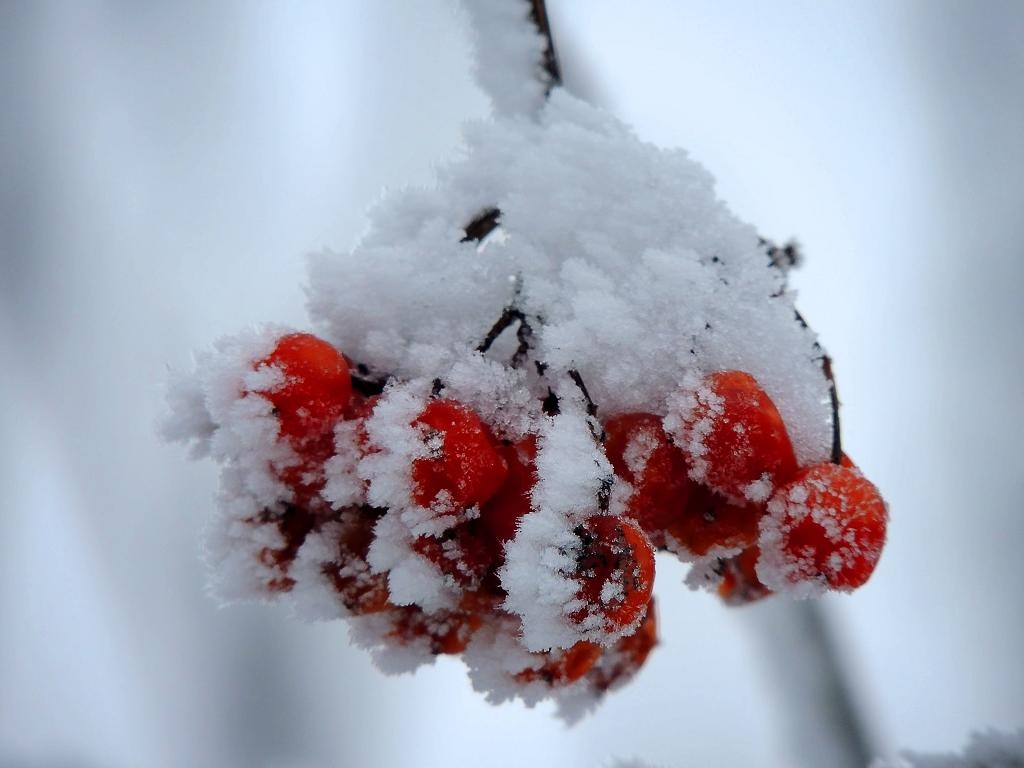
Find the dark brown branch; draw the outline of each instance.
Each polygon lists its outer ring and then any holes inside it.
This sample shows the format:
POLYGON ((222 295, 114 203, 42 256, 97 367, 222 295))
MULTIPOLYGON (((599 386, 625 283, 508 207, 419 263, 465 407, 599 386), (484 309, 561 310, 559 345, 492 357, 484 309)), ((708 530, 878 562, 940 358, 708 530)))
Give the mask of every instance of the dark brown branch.
POLYGON ((522 311, 512 306, 508 306, 503 311, 500 317, 491 328, 481 342, 476 348, 476 351, 482 354, 487 352, 502 333, 515 322, 523 323, 525 317, 522 311))
POLYGON ((758 237, 759 243, 765 250, 770 260, 771 265, 784 271, 800 265, 803 261, 803 255, 798 244, 793 239, 780 246, 774 242, 763 237, 758 237))
POLYGON ((562 84, 562 78, 551 29, 544 0, 531 0, 531 8, 530 17, 540 33, 546 38, 547 44, 541 64, 548 77, 546 84, 545 95, 549 95, 553 88, 562 84))
POLYGON ((383 390, 387 381, 387 377, 383 378, 373 376, 370 370, 366 365, 359 363, 350 374, 353 389, 365 397, 369 397, 380 394, 383 390))
MULTIPOLYGON (((814 348, 822 353, 821 360, 822 371, 828 383, 832 413, 832 439, 831 462, 839 465, 842 460, 841 429, 839 410, 840 405, 836 383, 832 369, 832 359, 822 349, 817 340, 814 344, 814 348)), ((804 328, 809 328, 806 321, 798 310, 794 310, 797 322, 804 328)))
POLYGON ((518 342, 517 348, 512 358, 511 363, 512 367, 517 368, 522 365, 532 345, 533 331, 532 327, 523 316, 520 320, 516 333, 518 342))
POLYGON ((567 373, 572 380, 580 390, 584 398, 586 405, 587 415, 596 418, 597 414, 598 408, 592 399, 578 370, 574 369, 569 369, 567 373))
POLYGON ((498 227, 500 222, 501 212, 498 208, 493 207, 485 210, 470 222, 465 228, 465 235, 460 242, 481 242, 498 227))
POLYGON ((841 431, 839 417, 839 401, 836 383, 832 369, 832 361, 829 355, 824 354, 822 358, 822 368, 829 385, 829 392, 833 417, 832 426, 832 446, 831 461, 835 464, 841 464, 843 455, 841 441, 841 431))

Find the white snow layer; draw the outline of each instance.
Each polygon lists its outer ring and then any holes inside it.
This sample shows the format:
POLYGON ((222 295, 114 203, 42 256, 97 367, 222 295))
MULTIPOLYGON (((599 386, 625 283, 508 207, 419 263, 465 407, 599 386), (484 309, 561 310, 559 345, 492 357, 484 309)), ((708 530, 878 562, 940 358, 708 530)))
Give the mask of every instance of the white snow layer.
POLYGON ((410 379, 453 378, 466 393, 468 373, 478 369, 480 385, 493 400, 484 416, 515 432, 524 430, 524 390, 535 408, 550 387, 560 388, 572 368, 579 372, 603 418, 632 410, 666 414, 668 401, 690 376, 729 368, 749 372, 774 401, 787 426, 800 465, 828 460, 831 446, 831 405, 814 334, 796 320, 792 293, 786 290, 782 273, 772 266, 752 227, 737 220, 715 196, 710 175, 681 151, 660 149, 640 141, 620 122, 558 90, 541 112, 539 123, 511 118, 469 125, 461 157, 439 171, 436 188, 407 190, 389 195, 371 212, 371 230, 349 254, 321 253, 311 260, 308 308, 320 332, 349 356, 379 373, 410 379), (485 375, 476 349, 507 305, 523 311, 532 331, 532 359, 548 365, 543 378, 529 365, 510 389, 506 376, 485 375), (463 242, 465 225, 495 206, 504 237, 482 249, 474 242, 463 242))
POLYGON ((464 0, 462 6, 470 17, 474 48, 474 73, 476 81, 491 99, 496 113, 503 116, 536 114, 543 105, 548 76, 540 64, 547 42, 529 21, 530 5, 524 0, 464 0))

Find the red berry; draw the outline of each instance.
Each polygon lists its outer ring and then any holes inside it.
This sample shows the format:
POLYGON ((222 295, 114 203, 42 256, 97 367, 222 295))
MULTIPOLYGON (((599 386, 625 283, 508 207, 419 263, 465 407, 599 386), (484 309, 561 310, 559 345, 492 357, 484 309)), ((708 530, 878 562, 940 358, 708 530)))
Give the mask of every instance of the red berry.
POLYGON ((497 541, 503 544, 514 538, 520 518, 531 510, 531 493, 536 481, 535 459, 537 451, 536 440, 533 436, 529 436, 512 445, 498 445, 498 451, 507 464, 507 473, 505 481, 494 496, 482 507, 480 520, 487 532, 497 541))
POLYGON ((783 421, 774 404, 752 376, 741 371, 724 371, 708 375, 696 391, 694 408, 682 420, 680 442, 690 461, 692 477, 732 500, 740 503, 765 501, 775 487, 789 480, 797 470, 795 455, 783 421))
POLYGON ((298 463, 286 467, 280 470, 280 478, 294 493, 293 501, 296 505, 307 508, 312 511, 327 511, 330 507, 320 495, 326 482, 324 465, 335 453, 334 434, 329 432, 318 437, 307 439, 297 451, 298 463))
POLYGON ((246 521, 254 526, 275 525, 284 541, 283 546, 277 548, 263 547, 256 556, 261 564, 277 574, 267 581, 266 586, 271 592, 288 592, 294 587, 295 581, 289 575, 289 570, 300 548, 307 536, 322 520, 305 508, 294 505, 287 505, 283 513, 276 514, 266 509, 259 515, 246 521))
POLYGON ((417 605, 391 607, 388 616, 392 625, 385 638, 398 645, 403 646, 425 641, 432 655, 459 654, 465 650, 472 636, 483 624, 483 616, 470 612, 457 610, 428 613, 417 605))
POLYGON ((366 396, 357 391, 353 390, 349 404, 344 414, 344 418, 353 420, 360 419, 365 419, 370 416, 380 399, 380 394, 376 395, 366 396))
POLYGON ((684 516, 694 483, 688 478, 685 456, 668 438, 664 431, 661 418, 653 414, 643 413, 629 413, 610 419, 604 426, 606 434, 605 451, 616 473, 632 485, 633 490, 627 502, 626 515, 636 520, 655 546, 665 547, 665 531, 671 524, 684 516))
POLYGON ((299 451, 309 440, 316 440, 329 433, 348 407, 352 392, 351 380, 346 359, 330 344, 308 333, 293 333, 281 337, 270 354, 256 364, 256 368, 269 367, 282 371, 283 379, 280 383, 260 393, 272 402, 280 425, 280 434, 291 442, 299 451))
POLYGON ((767 586, 779 590, 802 584, 815 584, 842 591, 850 591, 866 582, 877 564, 885 541, 887 518, 886 506, 877 488, 852 466, 821 463, 807 468, 789 483, 778 489, 768 504, 768 512, 761 524, 761 554, 756 573, 767 586))
POLYGON ((758 523, 764 512, 763 505, 737 504, 703 486, 694 484, 687 504, 680 513, 666 528, 666 535, 669 540, 669 548, 675 551, 681 546, 683 553, 700 557, 708 554, 713 550, 744 548, 755 543, 758 536, 758 523))
POLYGON ((756 546, 745 550, 735 557, 722 561, 722 580, 718 589, 719 596, 729 605, 742 605, 757 601, 772 594, 771 590, 761 583, 757 576, 755 568, 760 553, 756 546))
POLYGON ((485 503, 495 494, 505 478, 507 471, 506 462, 498 453, 486 426, 469 408, 453 400, 438 399, 430 402, 414 423, 424 429, 425 440, 430 453, 428 457, 416 459, 412 464, 413 494, 414 501, 421 506, 427 507, 439 504, 447 508, 460 509, 485 503))
POLYGON ((588 673, 588 677, 595 687, 602 692, 625 682, 638 672, 646 661, 651 651, 658 644, 656 613, 653 597, 647 606, 645 618, 633 634, 624 636, 613 646, 605 651, 593 669, 588 673))
POLYGON ((652 594, 655 572, 654 549, 641 529, 631 520, 608 515, 594 515, 573 530, 581 543, 576 559, 575 577, 582 582, 576 597, 586 603, 570 615, 570 619, 577 623, 589 622, 594 616, 599 618, 603 629, 609 632, 621 631, 635 624, 641 619, 652 594))
POLYGON ((366 507, 346 509, 336 515, 340 526, 337 533, 336 560, 321 564, 321 571, 328 579, 344 605, 354 616, 381 612, 388 607, 389 594, 386 574, 372 572, 367 562, 367 554, 374 537, 374 527, 381 511, 366 507))
POLYGON ((601 657, 602 650, 599 645, 586 641, 581 641, 566 649, 554 649, 533 655, 543 658, 544 662, 539 668, 528 668, 514 675, 515 682, 526 684, 540 680, 553 687, 571 684, 587 674, 601 657))
POLYGON ((462 587, 472 589, 479 587, 497 562, 500 555, 499 549, 500 544, 481 528, 479 520, 471 520, 448 529, 438 537, 430 536, 419 536, 412 541, 412 549, 432 562, 445 574, 450 576, 462 587))

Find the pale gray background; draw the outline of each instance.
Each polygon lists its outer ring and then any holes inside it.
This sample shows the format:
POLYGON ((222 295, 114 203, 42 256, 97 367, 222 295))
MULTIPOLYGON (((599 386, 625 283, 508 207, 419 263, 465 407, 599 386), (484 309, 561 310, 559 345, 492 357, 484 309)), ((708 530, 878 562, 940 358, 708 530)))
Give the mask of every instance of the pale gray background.
MULTIPOLYGON (((429 180, 431 164, 454 151, 461 120, 486 115, 487 103, 469 78, 467 29, 449 1, 171 3, 0 2, 0 670, 0 765, 77 767, 594 766, 616 754, 674 766, 787 766, 800 757, 784 690, 790 681, 764 654, 762 610, 734 611, 680 586, 681 568, 658 564, 663 643, 638 680, 570 731, 545 708, 490 707, 471 691, 460 664, 447 659, 411 678, 384 678, 347 641, 344 625, 299 625, 278 608, 214 606, 204 595, 196 543, 212 504, 216 469, 154 439, 167 365, 187 366, 191 350, 255 321, 303 324, 303 253, 322 247, 347 248, 363 229, 363 210, 384 188, 429 180)), ((955 749, 971 728, 1024 726, 1021 407, 1024 223, 1024 4, 1017 2, 635 2, 549 0, 568 81, 661 145, 685 147, 712 171, 732 208, 776 240, 797 235, 808 253, 798 304, 837 361, 847 449, 883 490, 892 510, 891 540, 874 580, 853 597, 827 601, 859 701, 879 748, 955 749)))

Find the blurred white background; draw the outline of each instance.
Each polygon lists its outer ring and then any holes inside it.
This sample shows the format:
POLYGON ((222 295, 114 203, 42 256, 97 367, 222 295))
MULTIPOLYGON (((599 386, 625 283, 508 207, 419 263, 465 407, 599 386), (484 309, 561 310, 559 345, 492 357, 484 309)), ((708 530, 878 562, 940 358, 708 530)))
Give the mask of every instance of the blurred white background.
MULTIPOLYGON (((801 759, 787 679, 765 653, 765 607, 732 611, 681 586, 682 568, 662 561, 658 589, 663 641, 638 679, 573 730, 560 725, 549 708, 491 707, 473 694, 459 662, 445 659, 412 677, 385 678, 348 642, 343 624, 301 625, 276 608, 218 607, 205 597, 197 541, 213 503, 216 469, 155 438, 167 366, 187 366, 192 350, 254 322, 303 324, 304 254, 323 247, 348 248, 362 232, 364 208, 386 187, 429 182, 432 166, 458 147, 460 122, 487 115, 488 105, 469 77, 469 31, 452 1, 166 3, 0 2, 0 488, 0 765, 89 767, 524 766, 578 768, 629 755, 667 766, 789 766, 801 759)), ((890 543, 874 579, 856 595, 826 601, 846 666, 877 751, 958 749, 972 728, 1024 726, 1024 567, 1024 462, 1019 451, 1024 312, 1024 5, 1014 0, 735 3, 548 0, 566 81, 660 145, 685 147, 712 171, 729 206, 773 239, 799 238, 808 262, 795 276, 802 310, 837 363, 846 449, 882 489, 891 506, 890 543)))

